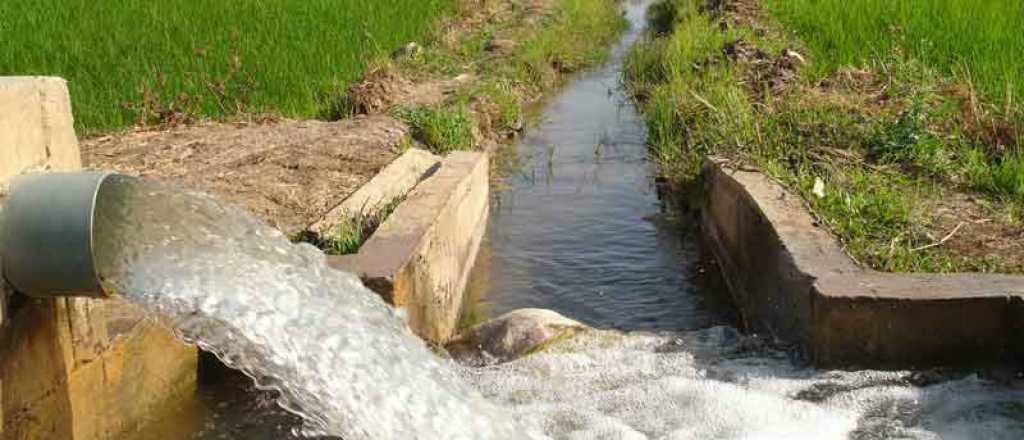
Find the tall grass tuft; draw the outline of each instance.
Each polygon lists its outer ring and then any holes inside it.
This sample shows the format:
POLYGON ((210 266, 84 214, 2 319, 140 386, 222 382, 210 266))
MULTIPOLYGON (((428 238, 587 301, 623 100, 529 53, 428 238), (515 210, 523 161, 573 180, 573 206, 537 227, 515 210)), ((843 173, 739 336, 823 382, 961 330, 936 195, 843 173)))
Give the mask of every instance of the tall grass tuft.
POLYGON ((298 117, 317 116, 352 81, 359 77, 367 61, 406 42, 423 39, 435 20, 454 9, 454 0, 75 0, 1 0, 0 9, 0 75, 54 75, 68 78, 79 130, 96 131, 183 114, 218 117, 240 111, 275 112, 298 117))

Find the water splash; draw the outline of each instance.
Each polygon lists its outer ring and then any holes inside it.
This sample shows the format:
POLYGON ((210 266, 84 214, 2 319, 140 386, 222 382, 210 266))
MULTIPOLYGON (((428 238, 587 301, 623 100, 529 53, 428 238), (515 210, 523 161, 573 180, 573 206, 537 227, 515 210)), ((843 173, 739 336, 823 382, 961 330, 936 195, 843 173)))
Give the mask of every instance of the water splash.
MULTIPOLYGON (((727 327, 668 334, 587 333, 543 352, 506 364, 482 368, 463 367, 438 358, 408 330, 396 313, 353 276, 327 268, 322 253, 308 245, 293 245, 280 233, 241 211, 199 193, 177 190, 150 182, 114 178, 104 189, 97 226, 97 254, 106 286, 167 320, 182 338, 218 355, 225 363, 252 376, 261 388, 279 391, 281 405, 305 419, 307 434, 337 435, 349 439, 737 439, 1015 439, 1024 438, 1024 392, 972 377, 920 384, 911 372, 821 371, 795 366, 787 356, 727 327)), ((635 28, 613 52, 612 63, 581 86, 607 97, 607 86, 619 78, 623 53, 640 34, 645 2, 628 2, 627 13, 635 28)), ((608 123, 593 116, 601 107, 588 100, 581 108, 556 108, 557 113, 580 116, 552 126, 583 130, 623 123, 615 105, 608 123)), ((629 109, 627 122, 638 126, 632 145, 642 158, 645 147, 640 119, 629 109)), ((657 303, 637 309, 676 314, 680 308, 657 303)), ((606 280, 608 290, 621 288, 621 276, 606 280)), ((594 149, 588 144, 582 156, 592 158, 594 149)), ((622 313, 621 303, 611 303, 608 308, 622 313)))
POLYGON ((466 386, 456 375, 450 363, 437 357, 409 331, 394 310, 362 285, 355 276, 328 268, 322 252, 308 245, 291 243, 282 233, 247 214, 203 194, 170 188, 154 182, 118 177, 105 183, 97 211, 96 236, 98 265, 106 287, 168 321, 182 338, 218 355, 228 365, 252 376, 260 387, 281 392, 280 404, 304 418, 307 432, 351 439, 492 439, 523 438, 509 415, 466 386))
POLYGON ((788 357, 726 326, 681 333, 652 334, 593 331, 512 363, 482 368, 463 367, 438 357, 407 329, 397 313, 351 275, 327 268, 323 254, 311 246, 291 243, 284 235, 247 214, 200 193, 173 189, 153 182, 116 177, 105 185, 97 212, 97 256, 105 284, 121 296, 166 319, 186 341, 193 342, 253 377, 261 388, 279 391, 281 405, 305 419, 305 434, 340 436, 347 439, 777 439, 911 438, 915 439, 1024 438, 1024 390, 1006 388, 972 377, 917 387, 910 372, 822 371, 795 366, 788 357))
POLYGON ((822 439, 1024 439, 1024 391, 972 377, 923 384, 919 372, 825 371, 796 366, 785 353, 772 349, 759 340, 744 336, 731 327, 717 327, 693 332, 656 334, 601 332, 588 333, 545 351, 510 363, 478 369, 463 369, 463 375, 489 398, 512 409, 519 418, 557 439, 822 439))

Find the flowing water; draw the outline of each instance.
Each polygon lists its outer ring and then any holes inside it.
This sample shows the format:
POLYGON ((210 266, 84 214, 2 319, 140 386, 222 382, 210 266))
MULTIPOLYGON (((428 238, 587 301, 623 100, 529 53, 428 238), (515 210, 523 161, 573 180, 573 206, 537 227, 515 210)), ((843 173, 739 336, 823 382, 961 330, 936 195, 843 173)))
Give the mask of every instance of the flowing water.
POLYGON ((498 198, 478 278, 495 313, 523 306, 552 308, 598 327, 634 330, 631 334, 608 330, 590 332, 524 359, 487 367, 460 366, 436 356, 403 325, 399 315, 350 275, 328 269, 322 254, 308 245, 292 244, 282 234, 242 212, 204 195, 133 180, 117 180, 105 187, 118 202, 100 206, 97 239, 104 283, 123 297, 153 312, 191 341, 249 375, 295 417, 252 401, 253 394, 228 391, 198 398, 197 429, 148 431, 148 438, 283 438, 300 419, 302 434, 361 439, 663 439, 1024 438, 1024 391, 968 375, 950 376, 924 372, 824 371, 803 367, 767 343, 734 330, 723 292, 704 274, 695 233, 663 212, 653 189, 642 121, 618 87, 623 55, 640 33, 644 3, 626 4, 633 27, 605 68, 582 76, 553 101, 537 126, 516 149, 523 165, 498 198))
POLYGON ((698 329, 729 322, 726 295, 717 291, 703 270, 695 230, 679 224, 687 220, 662 207, 652 176, 654 168, 647 158, 647 135, 642 117, 620 88, 623 59, 643 32, 644 3, 627 2, 625 7, 632 26, 610 53, 610 60, 604 68, 583 74, 547 105, 537 124, 502 160, 515 168, 497 195, 481 264, 474 276, 487 280, 474 287, 487 292, 481 295, 494 314, 525 307, 549 308, 593 326, 629 329, 670 330, 698 329))
POLYGON ((353 275, 327 268, 324 254, 310 245, 292 244, 285 235, 244 212, 201 194, 176 190, 154 183, 122 178, 107 183, 97 211, 97 256, 102 277, 109 289, 166 320, 185 339, 220 357, 229 366, 246 372, 263 388, 280 392, 279 404, 304 417, 308 433, 340 436, 346 439, 495 439, 520 437, 506 412, 482 398, 456 377, 456 369, 437 357, 407 329, 399 315, 353 275))
POLYGON ((627 336, 606 332, 580 337, 566 345, 507 364, 465 371, 464 375, 491 399, 513 409, 520 420, 533 420, 556 438, 625 439, 725 439, 1024 438, 1024 391, 970 376, 930 372, 822 371, 803 367, 764 341, 743 335, 730 325, 735 319, 725 303, 729 295, 715 281, 714 267, 702 258, 698 232, 660 203, 652 165, 647 159, 645 123, 620 87, 623 57, 642 32, 644 1, 625 4, 633 26, 603 69, 584 74, 546 107, 538 123, 512 151, 516 165, 495 197, 489 233, 475 275, 475 294, 494 315, 521 307, 550 308, 596 327, 635 331, 627 336))

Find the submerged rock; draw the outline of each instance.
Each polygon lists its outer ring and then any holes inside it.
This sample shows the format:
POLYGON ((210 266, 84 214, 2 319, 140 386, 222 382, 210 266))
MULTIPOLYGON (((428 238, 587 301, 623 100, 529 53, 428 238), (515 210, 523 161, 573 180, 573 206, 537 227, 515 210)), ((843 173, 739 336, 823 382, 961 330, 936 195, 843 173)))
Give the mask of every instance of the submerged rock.
POLYGON ((550 310, 540 309, 519 309, 478 325, 462 333, 446 347, 451 355, 460 362, 479 364, 492 364, 506 362, 535 352, 552 343, 572 336, 582 331, 589 330, 588 326, 550 310))

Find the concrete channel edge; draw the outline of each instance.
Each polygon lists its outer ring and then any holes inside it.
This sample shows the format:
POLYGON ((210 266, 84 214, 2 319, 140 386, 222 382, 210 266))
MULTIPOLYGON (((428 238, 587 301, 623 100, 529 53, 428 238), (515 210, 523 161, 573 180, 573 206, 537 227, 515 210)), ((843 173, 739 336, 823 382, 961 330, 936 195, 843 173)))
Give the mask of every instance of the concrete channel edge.
POLYGON ((969 367, 1024 363, 1024 280, 1024 276, 992 274, 903 274, 883 273, 859 267, 843 250, 833 235, 818 224, 801 199, 761 172, 731 168, 726 161, 711 158, 705 162, 702 175, 706 198, 701 214, 701 224, 747 328, 796 345, 813 364, 823 367, 909 368, 914 367, 957 366, 969 367))
POLYGON ((444 158, 436 171, 413 188, 394 212, 354 255, 327 257, 331 267, 358 274, 367 286, 382 296, 387 302, 406 311, 407 321, 414 332, 428 341, 442 344, 454 336, 463 304, 463 294, 486 228, 489 211, 489 155, 481 152, 455 152, 444 158))

